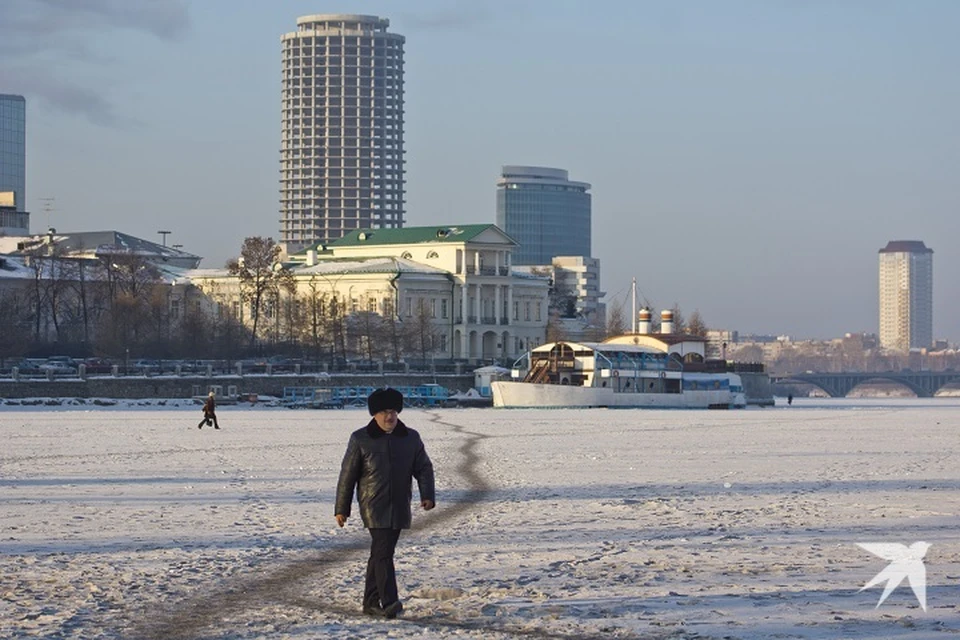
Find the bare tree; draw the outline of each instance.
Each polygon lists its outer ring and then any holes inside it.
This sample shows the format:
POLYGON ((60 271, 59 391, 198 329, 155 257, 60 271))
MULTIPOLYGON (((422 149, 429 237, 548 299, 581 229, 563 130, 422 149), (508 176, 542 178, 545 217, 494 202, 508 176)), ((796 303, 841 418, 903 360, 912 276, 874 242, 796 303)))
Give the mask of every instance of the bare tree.
POLYGON ((26 352, 30 342, 30 327, 31 323, 30 312, 30 303, 25 291, 16 289, 0 291, 0 326, 4 327, 0 335, 0 365, 7 359, 21 356, 26 352))
POLYGON ((300 298, 303 302, 304 309, 303 316, 304 321, 302 325, 306 340, 311 350, 315 360, 319 360, 327 342, 326 322, 329 305, 325 295, 323 283, 315 276, 311 276, 306 283, 304 295, 300 298))
POLYGON ((675 302, 671 310, 673 313, 673 332, 677 334, 686 333, 687 325, 683 314, 677 302, 675 302))
POLYGON ((292 274, 278 262, 282 248, 271 238, 257 237, 246 237, 242 246, 239 258, 227 262, 228 273, 239 278, 241 300, 249 306, 253 323, 250 338, 250 348, 255 347, 259 334, 261 317, 269 300, 276 300, 277 290, 288 280, 292 278, 292 274))
POLYGON ((355 350, 361 357, 369 362, 380 358, 383 354, 384 323, 382 316, 373 311, 361 310, 350 314, 347 320, 349 339, 355 350))
POLYGON ((115 353, 132 348, 137 349, 143 347, 143 341, 150 318, 148 302, 152 294, 153 288, 161 282, 159 270, 142 256, 131 252, 120 251, 100 256, 106 276, 110 308, 109 324, 105 328, 105 334, 111 344, 110 350, 115 353))
POLYGON ((704 322, 698 309, 691 314, 691 315, 686 328, 686 333, 696 336, 705 337, 707 333, 708 328, 704 322))
POLYGON ((405 322, 408 348, 412 353, 416 353, 424 364, 431 358, 438 344, 438 332, 431 313, 425 299, 419 298, 414 309, 414 313, 409 322, 405 322))
POLYGON ((331 354, 335 361, 338 360, 345 365, 348 358, 347 347, 346 320, 346 301, 342 301, 335 295, 331 295, 329 302, 327 312, 326 332, 330 338, 331 346, 331 354))
POLYGON ((614 337, 626 333, 627 328, 623 304, 618 299, 611 302, 607 315, 607 320, 606 333, 608 337, 614 337))

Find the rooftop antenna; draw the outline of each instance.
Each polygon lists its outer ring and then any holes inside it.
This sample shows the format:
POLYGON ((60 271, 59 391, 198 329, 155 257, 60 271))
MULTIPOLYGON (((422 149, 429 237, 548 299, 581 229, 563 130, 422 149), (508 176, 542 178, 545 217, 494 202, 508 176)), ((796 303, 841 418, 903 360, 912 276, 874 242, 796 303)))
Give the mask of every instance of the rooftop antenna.
POLYGON ((46 215, 46 227, 49 228, 51 227, 51 212, 55 211, 55 197, 44 197, 38 199, 43 203, 42 208, 46 215))
POLYGON ((162 241, 162 246, 166 248, 166 241, 167 235, 171 234, 172 232, 168 230, 161 230, 156 232, 161 235, 162 235, 163 240, 162 241))
POLYGON ((637 319, 636 296, 637 289, 636 288, 636 280, 635 276, 632 280, 632 301, 631 324, 631 333, 636 335, 637 331, 637 319))

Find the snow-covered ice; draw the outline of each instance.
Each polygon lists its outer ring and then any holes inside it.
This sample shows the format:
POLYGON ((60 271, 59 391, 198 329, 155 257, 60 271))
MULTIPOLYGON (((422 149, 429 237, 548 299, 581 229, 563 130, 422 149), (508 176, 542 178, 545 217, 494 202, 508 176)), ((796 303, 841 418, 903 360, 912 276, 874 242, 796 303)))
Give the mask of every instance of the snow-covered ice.
POLYGON ((796 400, 792 406, 724 412, 625 410, 405 410, 400 418, 422 433, 437 472, 438 508, 427 515, 415 508, 415 528, 401 537, 396 558, 405 619, 379 622, 358 613, 369 537, 355 516, 340 530, 331 514, 336 480, 348 434, 369 419, 363 411, 301 411, 239 407, 218 408, 222 430, 198 429, 199 407, 26 408, 0 409, 0 637, 7 638, 690 638, 931 638, 960 633, 960 400, 796 400), (885 564, 855 543, 932 543, 927 556, 927 613, 905 582, 878 608, 882 587, 859 591, 885 564))

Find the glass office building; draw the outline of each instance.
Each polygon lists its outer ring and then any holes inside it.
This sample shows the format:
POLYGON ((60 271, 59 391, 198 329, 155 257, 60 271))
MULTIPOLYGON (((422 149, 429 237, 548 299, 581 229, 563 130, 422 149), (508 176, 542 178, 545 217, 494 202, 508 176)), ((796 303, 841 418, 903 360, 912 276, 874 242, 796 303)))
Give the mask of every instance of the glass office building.
POLYGON ((497 183, 496 224, 520 244, 519 248, 513 251, 512 262, 516 265, 550 265, 555 256, 591 256, 591 206, 590 183, 570 181, 566 170, 552 168, 525 166, 503 166, 501 175, 497 183))
POLYGON ((282 83, 280 199, 280 241, 290 254, 318 242, 329 243, 358 228, 402 228, 404 220, 404 36, 388 32, 389 20, 375 16, 331 14, 302 16, 297 21, 298 30, 282 36, 282 83))
POLYGON ((26 147, 25 98, 19 95, 0 94, 0 231, 12 235, 25 234, 29 232, 28 216, 25 212, 26 206, 26 147))

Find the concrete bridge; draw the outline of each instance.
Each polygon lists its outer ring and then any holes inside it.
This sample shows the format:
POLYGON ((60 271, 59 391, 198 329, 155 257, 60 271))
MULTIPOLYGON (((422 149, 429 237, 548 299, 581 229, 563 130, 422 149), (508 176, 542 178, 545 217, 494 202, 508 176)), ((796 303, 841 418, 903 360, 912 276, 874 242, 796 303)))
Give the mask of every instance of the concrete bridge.
POLYGON ((890 381, 898 383, 910 389, 919 397, 932 397, 940 389, 948 383, 960 383, 960 372, 953 371, 937 372, 922 372, 900 371, 898 372, 851 372, 829 373, 810 373, 783 375, 770 375, 771 382, 776 383, 800 382, 813 385, 823 390, 831 397, 845 397, 856 386, 869 381, 890 381))

